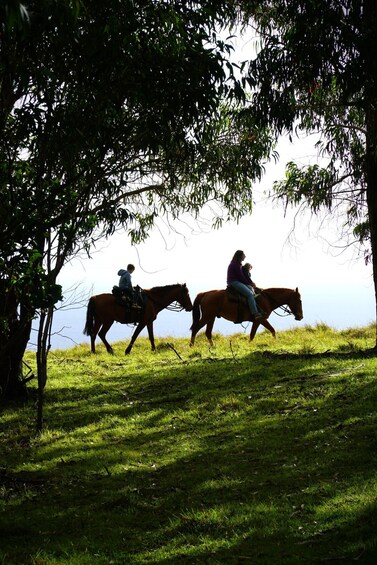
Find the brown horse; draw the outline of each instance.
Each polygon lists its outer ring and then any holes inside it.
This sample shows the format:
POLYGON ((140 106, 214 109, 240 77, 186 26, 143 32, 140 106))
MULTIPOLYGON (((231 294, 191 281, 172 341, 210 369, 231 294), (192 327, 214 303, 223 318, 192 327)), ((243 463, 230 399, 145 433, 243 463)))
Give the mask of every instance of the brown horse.
MULTIPOLYGON (((193 323, 191 327, 191 340, 190 345, 193 346, 195 341, 195 337, 199 330, 206 325, 206 336, 212 346, 213 345, 212 334, 213 325, 216 317, 221 317, 233 322, 238 323, 246 321, 252 321, 252 317, 246 299, 237 294, 230 293, 226 290, 213 290, 198 294, 194 301, 193 310, 193 323)), ((264 318, 253 322, 250 334, 250 339, 252 341, 260 324, 270 331, 275 338, 276 331, 267 320, 272 311, 285 305, 288 307, 287 312, 294 315, 296 320, 302 320, 303 316, 301 297, 297 288, 293 290, 285 288, 269 288, 261 291, 260 295, 257 299, 257 303, 266 315, 264 318)))
POLYGON ((118 303, 117 299, 111 293, 105 293, 97 295, 91 297, 88 304, 86 323, 83 333, 91 337, 91 351, 95 354, 95 341, 97 333, 106 347, 107 351, 112 354, 113 350, 111 346, 107 341, 105 336, 112 325, 114 321, 128 324, 133 323, 137 325, 130 342, 124 353, 129 355, 135 341, 142 330, 147 326, 148 334, 153 352, 155 348, 153 329, 153 323, 160 311, 171 305, 171 310, 181 311, 182 310, 191 311, 193 307, 186 284, 175 284, 170 285, 145 289, 142 292, 144 299, 144 306, 140 311, 132 310, 126 313, 125 306, 118 303), (177 303, 175 307, 172 303, 177 303))

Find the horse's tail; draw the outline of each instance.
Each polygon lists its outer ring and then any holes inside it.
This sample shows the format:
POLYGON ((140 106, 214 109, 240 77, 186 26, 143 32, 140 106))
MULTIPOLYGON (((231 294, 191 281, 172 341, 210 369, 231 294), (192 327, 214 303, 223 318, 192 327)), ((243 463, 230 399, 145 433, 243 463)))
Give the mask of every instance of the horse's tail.
POLYGON ((192 316, 193 322, 191 327, 190 330, 192 330, 195 324, 200 320, 201 314, 201 301, 204 294, 205 293, 199 293, 196 297, 193 304, 192 316))
POLYGON ((91 336, 93 328, 94 319, 95 307, 95 302, 94 297, 91 297, 88 303, 86 319, 86 323, 83 331, 84 335, 91 336))

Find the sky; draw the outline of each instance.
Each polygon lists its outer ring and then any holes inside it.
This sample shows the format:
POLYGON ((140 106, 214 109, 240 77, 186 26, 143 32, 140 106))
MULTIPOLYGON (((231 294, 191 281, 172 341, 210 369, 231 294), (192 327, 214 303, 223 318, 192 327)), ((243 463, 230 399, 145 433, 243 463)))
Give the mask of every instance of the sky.
MULTIPOLYGON (((316 158, 312 140, 304 139, 292 145, 285 139, 279 144, 278 151, 281 157, 279 163, 269 162, 263 181, 255 188, 254 212, 239 222, 226 224, 219 230, 211 229, 209 222, 196 225, 190 217, 175 225, 176 232, 161 221, 158 229, 154 229, 146 242, 137 246, 131 246, 126 234, 119 233, 98 245, 91 258, 76 259, 65 266, 58 281, 63 287, 66 297, 62 308, 56 312, 52 340, 52 349, 64 349, 80 343, 89 343, 89 339, 82 332, 85 322, 86 304, 92 294, 110 292, 119 279, 117 271, 132 262, 136 268, 131 280, 143 288, 178 283, 187 283, 192 301, 197 293, 208 290, 225 288, 227 267, 235 251, 240 248, 246 253, 246 261, 253 265, 252 278, 261 288, 276 287, 298 288, 302 296, 304 319, 297 323, 292 316, 281 317, 272 312, 269 321, 277 331, 305 325, 325 324, 338 329, 365 326, 375 321, 375 305, 371 266, 365 264, 362 258, 356 256, 355 249, 342 250, 328 245, 336 241, 338 221, 336 216, 325 219, 308 213, 298 220, 296 210, 290 209, 285 212, 282 203, 274 203, 265 197, 274 181, 282 177, 286 160, 293 159, 300 163, 310 163, 316 158), (72 297, 68 290, 77 287, 72 297), (295 225, 294 238, 289 237, 295 225)), ((191 313, 165 311, 160 313, 155 323, 155 336, 190 337, 191 313)), ((251 327, 217 319, 213 330, 226 335, 240 332, 250 333, 251 327)), ((108 333, 108 340, 112 343, 121 340, 129 340, 135 327, 115 323, 108 333)), ((31 347, 35 340, 32 334, 31 347)), ((141 335, 148 335, 145 329, 141 335)))

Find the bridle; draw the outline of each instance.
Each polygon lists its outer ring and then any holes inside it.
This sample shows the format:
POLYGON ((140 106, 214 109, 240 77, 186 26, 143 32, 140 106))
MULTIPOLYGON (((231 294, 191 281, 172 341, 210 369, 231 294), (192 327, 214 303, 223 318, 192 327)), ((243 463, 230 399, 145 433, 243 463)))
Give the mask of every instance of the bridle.
MULTIPOLYGON (((277 316, 282 317, 286 317, 290 315, 296 316, 295 315, 289 307, 288 305, 279 305, 275 307, 277 308, 272 310, 277 316), (280 309, 284 313, 280 313, 275 310, 280 309)), ((273 298, 271 296, 267 291, 262 290, 262 294, 264 293, 273 304, 277 305, 277 301, 273 298)))

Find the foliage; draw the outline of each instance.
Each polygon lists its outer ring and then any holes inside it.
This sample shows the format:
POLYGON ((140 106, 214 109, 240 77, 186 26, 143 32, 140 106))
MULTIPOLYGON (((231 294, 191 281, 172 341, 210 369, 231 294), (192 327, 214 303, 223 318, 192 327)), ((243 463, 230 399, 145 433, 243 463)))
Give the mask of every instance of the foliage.
MULTIPOLYGON (((224 65, 232 47, 216 36, 215 29, 229 21, 233 13, 226 3, 188 3, 138 1, 122 2, 87 0, 79 12, 72 12, 68 2, 63 7, 54 2, 29 4, 30 19, 20 32, 12 27, 2 43, 1 60, 8 61, 15 44, 22 54, 9 69, 4 62, 2 86, 4 100, 11 98, 12 104, 2 106, 3 138, 1 146, 5 179, 1 194, 5 231, 1 234, 2 270, 11 258, 13 271, 19 266, 18 274, 34 264, 35 254, 41 254, 45 262, 56 257, 55 271, 65 259, 82 246, 89 250, 91 238, 100 234, 110 235, 119 224, 127 227, 134 242, 144 237, 157 215, 171 210, 176 217, 182 211, 196 212, 209 200, 218 199, 232 217, 237 218, 251 207, 250 181, 261 176, 261 163, 269 154, 271 146, 267 135, 251 143, 237 120, 232 101, 235 92, 241 94, 229 62, 227 76, 224 65), (12 74, 12 93, 5 88, 7 73, 12 74), (229 96, 226 105, 219 106, 223 96, 229 96)), ((243 128, 252 127, 251 119, 243 128)))
MULTIPOLYGON (((34 431, 34 410, 32 401, 21 410, 9 405, 2 414, 0 431, 3 450, 0 498, 1 563, 89 564, 154 563, 236 563, 242 562, 295 564, 331 561, 374 563, 377 549, 376 480, 375 440, 377 381, 376 358, 368 353, 374 339, 373 328, 355 328, 339 332, 323 325, 280 332, 275 342, 267 332, 260 333, 251 346, 247 335, 215 336, 216 347, 209 349, 204 335, 198 336, 196 348, 189 349, 188 340, 160 340, 156 353, 151 353, 147 337, 136 342, 132 357, 123 357, 124 344, 115 344, 116 355, 110 357, 101 346, 97 355, 90 355, 88 344, 64 351, 52 352, 49 387, 46 393, 45 430, 37 436, 34 431)), ((27 360, 35 368, 33 356, 27 360)))
POLYGON ((260 48, 255 58, 250 61, 248 82, 253 89, 251 111, 258 116, 261 125, 275 128, 277 134, 284 133, 315 132, 319 134, 318 149, 325 165, 299 167, 293 163, 288 164, 286 179, 275 184, 276 196, 294 205, 303 201, 315 214, 321 206, 342 215, 352 233, 352 240, 368 246, 372 237, 374 243, 374 231, 370 229, 369 222, 375 223, 374 204, 367 194, 373 192, 374 183, 370 172, 376 153, 377 131, 375 127, 375 115, 377 68, 374 47, 377 25, 375 2, 355 0, 346 1, 329 0, 272 0, 265 2, 248 1, 247 17, 251 19, 260 38, 260 48))
MULTIPOLYGON (((38 307, 52 309, 61 296, 55 280, 64 264, 82 249, 89 253, 96 240, 123 226, 133 243, 145 239, 157 216, 170 214, 174 218, 185 212, 196 215, 207 201, 217 201, 224 215, 214 219, 216 225, 229 218, 237 219, 252 208, 251 183, 262 175, 264 161, 270 156, 272 145, 268 130, 261 130, 258 138, 250 139, 249 132, 256 129, 252 115, 240 123, 237 110, 243 99, 243 92, 230 61, 231 44, 221 36, 222 29, 236 18, 236 8, 232 2, 206 0, 190 2, 140 0, 30 1, 27 6, 15 1, 5 3, 0 11, 1 38, 0 49, 0 218, 3 228, 0 234, 0 269, 2 286, 15 298, 1 309, 4 350, 0 352, 0 364, 17 372, 20 359, 9 361, 12 335, 27 329, 38 307), (25 319, 18 319, 19 304, 24 305, 25 319), (10 316, 20 321, 10 329, 10 316)), ((41 347, 48 349, 49 321, 41 330, 41 347)), ((7 378, 0 376, 0 388, 7 388, 7 378)))

